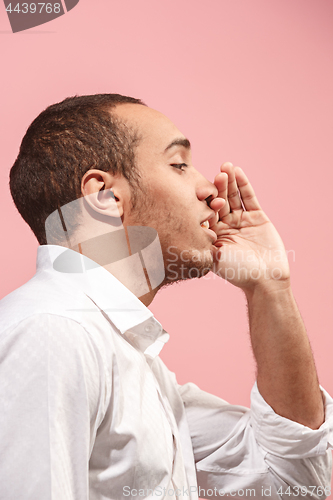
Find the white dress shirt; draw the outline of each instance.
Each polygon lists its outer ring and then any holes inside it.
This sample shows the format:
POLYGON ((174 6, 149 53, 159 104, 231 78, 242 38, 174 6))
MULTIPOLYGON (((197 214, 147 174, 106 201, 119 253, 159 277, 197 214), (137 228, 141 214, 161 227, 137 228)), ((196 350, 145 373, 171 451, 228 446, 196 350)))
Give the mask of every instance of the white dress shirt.
POLYGON ((169 336, 141 301, 104 268, 92 265, 92 261, 72 251, 72 258, 82 265, 86 272, 58 272, 52 264, 58 256, 68 250, 60 246, 47 245, 38 247, 36 275, 27 283, 0 301, 0 500, 95 500, 137 498, 220 498, 227 495, 236 498, 301 498, 324 499, 329 495, 333 436, 333 400, 324 390, 326 422, 316 431, 277 415, 264 400, 254 385, 251 395, 251 409, 230 404, 201 390, 193 384, 178 385, 174 374, 168 370, 158 355, 169 336))

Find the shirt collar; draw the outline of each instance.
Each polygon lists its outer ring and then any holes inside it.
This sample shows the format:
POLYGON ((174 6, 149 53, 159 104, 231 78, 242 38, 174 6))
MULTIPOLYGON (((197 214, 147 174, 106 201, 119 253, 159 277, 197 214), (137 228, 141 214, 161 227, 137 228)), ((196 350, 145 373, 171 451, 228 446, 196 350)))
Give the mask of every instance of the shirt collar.
POLYGON ((125 286, 109 272, 90 259, 73 250, 57 245, 40 245, 37 252, 37 273, 44 272, 57 276, 57 278, 80 288, 110 320, 122 334, 126 336, 128 340, 149 357, 154 358, 161 350, 169 338, 168 334, 154 317, 152 312, 125 286), (55 264, 55 260, 62 263, 60 267, 55 264))

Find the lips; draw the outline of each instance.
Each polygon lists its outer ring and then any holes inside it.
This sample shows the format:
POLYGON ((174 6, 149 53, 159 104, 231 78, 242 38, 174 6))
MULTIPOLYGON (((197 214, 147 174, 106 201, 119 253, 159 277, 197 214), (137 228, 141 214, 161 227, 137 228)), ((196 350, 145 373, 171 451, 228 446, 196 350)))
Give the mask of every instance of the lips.
POLYGON ((210 211, 210 214, 200 223, 200 227, 209 229, 210 225, 210 222, 212 222, 211 226, 212 225, 214 225, 214 223, 213 219, 214 219, 216 215, 214 211, 210 211))
POLYGON ((213 227, 214 223, 214 220, 216 215, 215 212, 211 212, 211 214, 205 219, 207 220, 202 221, 200 225, 203 230, 212 238, 214 244, 217 239, 217 236, 215 232, 211 229, 210 228, 210 223, 211 221, 213 227))

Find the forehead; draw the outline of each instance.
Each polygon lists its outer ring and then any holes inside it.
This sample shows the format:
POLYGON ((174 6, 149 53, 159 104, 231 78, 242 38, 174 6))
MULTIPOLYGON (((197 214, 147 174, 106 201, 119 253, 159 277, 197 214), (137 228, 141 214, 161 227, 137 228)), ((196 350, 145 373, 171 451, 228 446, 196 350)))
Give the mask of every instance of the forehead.
POLYGON ((172 121, 160 112, 145 106, 137 104, 125 103, 117 106, 113 111, 119 118, 130 126, 138 130, 139 133, 142 138, 141 144, 153 149, 157 152, 164 152, 165 149, 170 142, 175 139, 184 138, 184 136, 178 129, 172 121))

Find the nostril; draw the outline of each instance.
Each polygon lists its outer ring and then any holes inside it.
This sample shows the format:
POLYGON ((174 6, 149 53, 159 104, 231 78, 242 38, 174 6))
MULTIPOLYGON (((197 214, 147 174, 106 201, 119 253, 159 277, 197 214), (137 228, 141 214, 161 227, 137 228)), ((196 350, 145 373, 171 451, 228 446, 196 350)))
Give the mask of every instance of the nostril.
POLYGON ((213 195, 208 196, 205 200, 206 201, 208 206, 209 206, 213 198, 213 195))

